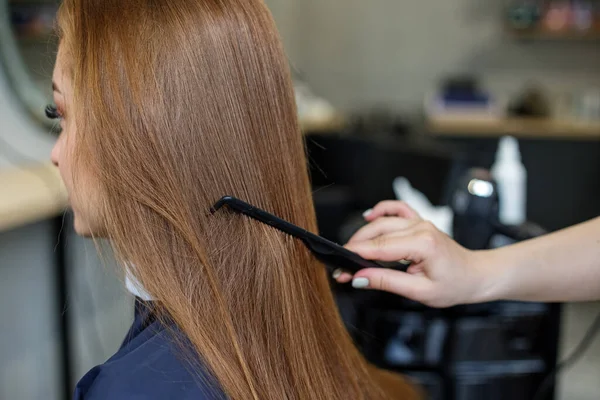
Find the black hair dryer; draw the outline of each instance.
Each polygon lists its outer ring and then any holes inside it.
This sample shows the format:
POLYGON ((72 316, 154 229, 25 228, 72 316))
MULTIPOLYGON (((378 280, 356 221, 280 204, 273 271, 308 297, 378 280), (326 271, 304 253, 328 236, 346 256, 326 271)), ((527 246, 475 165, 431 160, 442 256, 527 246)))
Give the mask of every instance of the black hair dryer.
POLYGON ((453 228, 453 237, 460 244, 469 249, 478 250, 489 248, 492 237, 497 234, 505 236, 515 241, 521 241, 543 235, 547 232, 537 225, 530 222, 517 226, 508 226, 499 222, 499 210, 500 202, 498 194, 498 186, 487 169, 474 168, 469 170, 459 181, 452 195, 450 205, 454 213, 453 228))

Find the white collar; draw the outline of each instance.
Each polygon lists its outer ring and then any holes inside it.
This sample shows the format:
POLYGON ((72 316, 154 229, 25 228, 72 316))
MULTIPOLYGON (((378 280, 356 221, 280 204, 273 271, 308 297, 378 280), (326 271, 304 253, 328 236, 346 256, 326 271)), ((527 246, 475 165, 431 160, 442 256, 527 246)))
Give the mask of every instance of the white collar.
POLYGON ((150 295, 139 281, 135 277, 130 271, 129 268, 126 268, 125 283, 126 287, 131 294, 145 301, 151 301, 155 299, 150 295))

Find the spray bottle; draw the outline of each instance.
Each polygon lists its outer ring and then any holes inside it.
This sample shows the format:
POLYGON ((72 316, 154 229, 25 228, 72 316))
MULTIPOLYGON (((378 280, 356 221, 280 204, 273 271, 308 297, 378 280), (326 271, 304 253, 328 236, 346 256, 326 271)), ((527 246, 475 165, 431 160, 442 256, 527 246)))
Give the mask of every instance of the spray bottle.
POLYGON ((517 139, 510 136, 505 136, 500 139, 495 161, 490 172, 497 183, 499 196, 499 219, 502 224, 511 225, 520 225, 526 221, 527 172, 521 161, 521 156, 517 139))

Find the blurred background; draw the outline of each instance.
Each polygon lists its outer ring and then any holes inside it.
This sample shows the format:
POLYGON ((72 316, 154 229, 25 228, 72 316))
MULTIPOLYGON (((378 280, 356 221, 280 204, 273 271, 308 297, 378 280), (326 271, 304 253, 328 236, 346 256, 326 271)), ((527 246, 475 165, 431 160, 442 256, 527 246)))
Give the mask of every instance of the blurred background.
MULTIPOLYGON (((361 213, 383 199, 403 199, 463 245, 475 249, 492 248, 550 232, 600 215, 600 1, 506 0, 343 0, 267 0, 282 36, 294 75, 299 116, 306 139, 321 235, 342 244, 363 224, 361 213)), ((132 319, 132 300, 108 257, 99 258, 94 244, 73 235, 63 187, 48 160, 57 131, 43 116, 44 107, 51 102, 51 77, 56 48, 53 26, 58 0, 0 0, 0 322, 0 399, 68 399, 75 382, 92 367, 106 360, 118 347, 132 319)), ((558 362, 568 357, 584 338, 600 309, 597 303, 561 305, 508 302, 435 310, 379 293, 356 293, 344 286, 333 285, 341 312, 358 346, 373 363, 407 374, 425 387, 431 399, 542 399, 599 399, 600 344, 589 340, 573 363, 553 374, 558 362)))

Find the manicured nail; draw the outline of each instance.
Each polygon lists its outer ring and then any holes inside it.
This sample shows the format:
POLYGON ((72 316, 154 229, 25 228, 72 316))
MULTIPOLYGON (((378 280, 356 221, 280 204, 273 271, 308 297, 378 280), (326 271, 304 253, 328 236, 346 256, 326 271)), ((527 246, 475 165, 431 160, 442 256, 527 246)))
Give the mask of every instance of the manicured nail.
POLYGON ((370 283, 368 278, 355 278, 352 282, 352 286, 357 289, 363 289, 368 287, 370 283))
POLYGON ((370 209, 366 210, 363 214, 363 217, 366 218, 371 214, 372 214, 373 210, 374 209, 370 209))
POLYGON ((342 274, 342 270, 340 269, 336 269, 333 273, 333 275, 332 273, 333 278, 337 280, 342 274))

